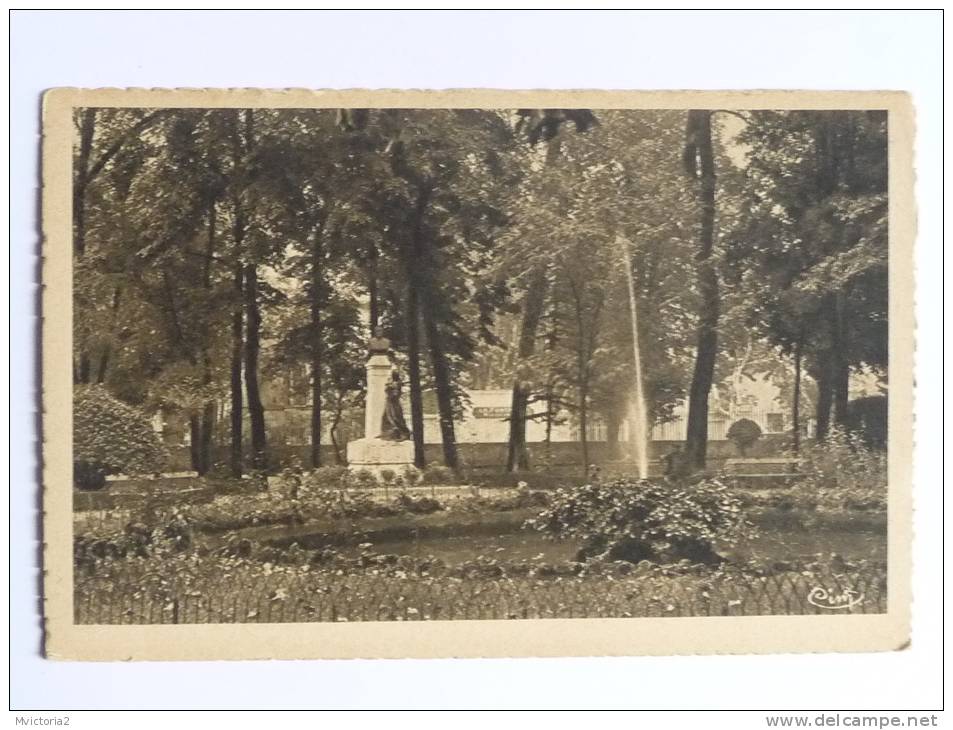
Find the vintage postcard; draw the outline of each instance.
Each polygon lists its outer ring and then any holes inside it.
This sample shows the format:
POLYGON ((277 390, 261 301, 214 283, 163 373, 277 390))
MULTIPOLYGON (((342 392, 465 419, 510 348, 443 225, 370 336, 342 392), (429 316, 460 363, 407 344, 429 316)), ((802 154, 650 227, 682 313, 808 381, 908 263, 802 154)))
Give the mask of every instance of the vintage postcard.
POLYGON ((159 90, 52 89, 43 100, 43 301, 44 597, 47 656, 61 660, 524 656, 874 651, 903 649, 910 633, 913 300, 913 108, 903 92, 756 92, 159 90))

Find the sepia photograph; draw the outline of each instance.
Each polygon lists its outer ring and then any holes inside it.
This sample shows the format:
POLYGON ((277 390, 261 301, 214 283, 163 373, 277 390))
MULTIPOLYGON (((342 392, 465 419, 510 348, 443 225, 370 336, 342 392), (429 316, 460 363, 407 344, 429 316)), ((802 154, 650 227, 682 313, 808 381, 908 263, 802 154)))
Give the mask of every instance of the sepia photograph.
MULTIPOLYGON (((892 333, 895 307, 909 297, 909 241, 889 216, 901 214, 890 174, 908 174, 905 100, 900 95, 845 95, 844 108, 795 93, 786 104, 728 95, 728 103, 501 94, 467 108, 465 96, 443 103, 438 92, 416 92, 417 106, 380 94, 379 104, 298 104, 275 91, 273 105, 220 93, 149 104, 151 92, 108 92, 118 104, 71 90, 54 117, 47 106, 47 175, 63 179, 65 195, 47 192, 47 214, 60 220, 45 444, 64 454, 69 485, 46 480, 62 530, 46 528, 48 567, 75 627, 865 616, 907 612, 905 546, 891 557, 890 538, 906 539, 911 331, 892 333)), ((897 648, 896 633, 865 632, 874 648, 897 648)))

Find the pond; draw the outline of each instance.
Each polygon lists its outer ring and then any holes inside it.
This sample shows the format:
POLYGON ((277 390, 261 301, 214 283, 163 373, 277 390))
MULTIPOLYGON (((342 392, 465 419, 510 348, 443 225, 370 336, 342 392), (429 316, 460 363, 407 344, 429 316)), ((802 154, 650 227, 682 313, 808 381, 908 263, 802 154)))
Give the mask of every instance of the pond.
MULTIPOLYGON (((554 541, 546 539, 542 534, 522 529, 501 534, 475 534, 451 536, 428 536, 370 541, 376 553, 416 556, 434 556, 450 564, 471 560, 481 555, 503 560, 543 562, 553 563, 573 560, 580 545, 579 541, 572 540, 554 541)), ((806 525, 800 524, 775 525, 761 527, 759 536, 736 548, 719 551, 725 556, 735 560, 755 559, 759 561, 785 560, 822 554, 837 553, 847 559, 886 560, 886 536, 883 530, 871 525, 855 526, 806 525)), ((355 556, 360 550, 357 546, 343 549, 355 556)))

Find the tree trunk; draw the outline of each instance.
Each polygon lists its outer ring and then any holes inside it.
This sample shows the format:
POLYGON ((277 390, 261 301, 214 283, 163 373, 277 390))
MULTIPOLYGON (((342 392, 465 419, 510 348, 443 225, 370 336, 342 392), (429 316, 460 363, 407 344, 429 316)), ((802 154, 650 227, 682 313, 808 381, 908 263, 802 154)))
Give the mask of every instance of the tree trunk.
POLYGON ((848 412, 849 396, 849 367, 839 351, 835 358, 833 376, 833 422, 842 430, 847 428, 849 420, 848 412))
POLYGON ((111 349, 107 344, 103 352, 99 365, 96 378, 96 382, 102 385, 105 381, 106 375, 108 371, 108 366, 110 359, 111 349))
POLYGON ((581 386, 579 392, 579 404, 578 402, 579 414, 580 439, 582 451, 583 476, 588 478, 590 464, 589 457, 588 434, 588 392, 587 387, 581 386))
POLYGON ((344 465, 346 461, 344 453, 342 451, 338 438, 338 429, 343 413, 343 398, 339 395, 337 399, 336 406, 333 413, 332 421, 330 425, 329 432, 335 453, 335 460, 337 465, 344 465))
MULTIPOLYGON (((80 141, 78 158, 75 164, 73 186, 73 255, 77 258, 82 258, 85 253, 85 239, 86 235, 85 212, 86 193, 91 152, 94 134, 96 109, 88 108, 83 111, 80 123, 80 141)), ((78 342, 74 347, 74 352, 79 351, 79 364, 74 366, 74 382, 80 384, 90 383, 90 358, 85 342, 78 342)))
POLYGON ((795 346, 794 355, 794 377, 792 411, 792 426, 793 450, 795 455, 799 454, 800 450, 800 401, 801 397, 802 345, 803 336, 800 336, 795 346))
POLYGON ((506 468, 507 473, 513 473, 529 469, 529 461, 526 443, 526 429, 528 410, 529 389, 518 377, 514 382, 512 392, 511 401, 507 459, 506 468))
POLYGON ((197 413, 190 413, 189 418, 190 452, 190 465, 192 470, 200 474, 202 473, 202 458, 201 454, 202 428, 200 418, 197 413))
POLYGON ((547 383, 546 394, 545 438, 544 436, 545 447, 545 451, 547 467, 551 467, 552 461, 552 432, 555 418, 554 403, 553 405, 554 390, 551 379, 547 383))
POLYGON ((816 421, 815 430, 815 437, 818 443, 827 440, 830 428, 830 421, 834 392, 834 383, 832 363, 834 355, 830 352, 823 352, 819 357, 817 382, 818 392, 815 417, 816 421))
POLYGON ((311 395, 312 399, 311 416, 311 466, 318 469, 321 465, 322 415, 323 323, 322 318, 323 296, 324 292, 321 232, 316 232, 312 250, 311 272, 312 276, 310 295, 310 310, 312 337, 311 358, 311 395))
POLYGON ((252 462, 256 470, 264 470, 267 466, 267 452, 264 410, 260 393, 258 368, 259 364, 261 319, 258 292, 257 268, 255 264, 245 264, 245 308, 246 330, 244 372, 250 423, 252 454, 252 462))
POLYGON ((580 435, 580 440, 582 448, 583 476, 589 476, 588 420, 588 398, 591 379, 591 361, 596 340, 595 315, 593 319, 593 326, 587 329, 585 322, 582 291, 575 281, 570 278, 569 282, 574 304, 577 335, 576 352, 576 370, 580 435))
POLYGON ((619 439, 622 417, 621 413, 611 412, 607 414, 606 423, 606 439, 608 447, 608 454, 611 459, 615 460, 620 457, 619 439))
POLYGON ((443 444, 443 460, 446 465, 455 472, 460 472, 460 460, 457 454, 457 439, 453 423, 453 387, 451 383, 450 368, 435 324, 431 321, 427 326, 427 339, 430 344, 430 361, 433 368, 434 388, 437 392, 437 410, 440 420, 440 437, 443 444))
POLYGON ((441 332, 435 318, 432 301, 431 282, 428 281, 425 287, 421 310, 428 343, 437 401, 444 459, 445 465, 456 473, 460 471, 460 467, 455 438, 451 371, 446 355, 441 332))
POLYGON ((201 467, 199 471, 201 475, 207 474, 212 467, 212 445, 215 425, 216 409, 214 401, 206 401, 203 409, 201 429, 200 463, 201 467))
POLYGON ((849 384, 850 369, 847 357, 850 346, 848 341, 849 335, 846 321, 844 297, 838 292, 834 296, 833 317, 834 315, 833 329, 835 336, 834 356, 832 363, 834 422, 842 429, 846 428, 848 420, 849 384))
POLYGON ((73 192, 74 253, 77 257, 81 257, 85 254, 86 236, 86 197, 89 179, 91 151, 95 132, 96 108, 85 108, 82 113, 80 125, 80 140, 73 192))
MULTIPOLYGON (((199 427, 199 449, 197 463, 193 468, 201 475, 205 475, 213 465, 211 453, 216 410, 215 401, 207 397, 204 402, 199 427)), ((212 283, 211 270, 216 238, 216 205, 214 201, 209 206, 206 244, 203 271, 203 284, 207 297, 211 296, 212 283)), ((210 330, 208 319, 206 319, 203 328, 204 334, 201 352, 203 371, 202 385, 208 389, 213 381, 211 356, 208 345, 210 330)))
POLYGON ((378 271, 378 255, 377 248, 374 244, 370 244, 368 255, 368 273, 369 321, 369 328, 372 333, 379 323, 380 315, 378 271))
POLYGON ((716 180, 711 133, 711 111, 691 110, 689 114, 689 140, 694 146, 700 171, 700 184, 699 195, 701 207, 700 245, 696 256, 700 301, 696 359, 689 394, 689 407, 685 448, 687 464, 694 470, 703 470, 706 464, 708 433, 709 397, 712 385, 717 348, 717 332, 720 304, 718 275, 711 259, 714 245, 715 193, 716 180))
MULTIPOLYGON (((123 291, 121 286, 115 286, 113 292, 110 309, 111 319, 110 328, 110 338, 115 339, 117 336, 117 328, 119 321, 119 311, 122 300, 123 291)), ((102 384, 105 382, 112 354, 112 347, 109 341, 104 346, 97 371, 96 382, 102 384)))
POLYGON ((239 262, 235 267, 234 275, 235 303, 232 316, 232 347, 230 381, 231 406, 230 413, 231 434, 230 439, 230 468, 233 478, 241 477, 243 470, 243 445, 242 441, 243 421, 243 400, 242 383, 244 342, 243 329, 244 325, 243 308, 243 266, 239 262))
POLYGON ((425 464, 425 448, 422 391, 420 368, 420 341, 421 299, 422 279, 420 268, 426 264, 423 254, 423 220, 433 190, 426 186, 419 190, 409 233, 409 240, 401 248, 407 285, 407 297, 405 319, 407 330, 408 368, 408 381, 411 412, 411 428, 414 445, 414 463, 417 468, 423 468, 425 464))
MULTIPOLYGON (((419 322, 419 308, 418 295, 413 277, 408 277, 406 310, 405 315, 407 334, 408 380, 411 419, 411 428, 414 447, 414 465, 421 470, 426 465, 425 456, 423 406, 420 365, 419 322)), ((370 439, 374 434, 365 434, 370 439)))
POLYGON ((311 432, 310 457, 312 469, 322 467, 321 451, 322 437, 322 410, 321 401, 322 397, 321 354, 317 349, 312 353, 311 364, 311 396, 312 400, 311 415, 311 432))
POLYGON ((518 351, 517 377, 515 378, 512 393, 506 471, 511 473, 528 469, 530 465, 526 443, 526 428, 528 413, 528 401, 531 389, 522 371, 526 366, 526 360, 534 354, 536 335, 545 304, 546 284, 545 271, 538 271, 532 276, 525 296, 518 351))
POLYGON ((90 382, 90 376, 91 364, 89 355, 86 351, 81 352, 79 357, 78 376, 77 382, 81 384, 86 384, 90 382))

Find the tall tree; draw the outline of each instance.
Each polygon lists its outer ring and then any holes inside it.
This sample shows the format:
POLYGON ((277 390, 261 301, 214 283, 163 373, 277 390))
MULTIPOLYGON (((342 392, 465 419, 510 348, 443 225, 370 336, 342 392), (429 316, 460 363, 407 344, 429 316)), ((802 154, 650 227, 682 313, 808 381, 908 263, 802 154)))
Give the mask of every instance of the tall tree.
POLYGON ((686 169, 698 182, 697 192, 701 210, 696 258, 697 270, 697 283, 700 300, 698 316, 695 366, 689 391, 689 408, 686 431, 685 454, 688 466, 700 470, 705 468, 708 436, 709 398, 714 377, 720 305, 718 272, 712 259, 715 240, 715 198, 716 176, 712 138, 712 112, 708 110, 690 110, 688 116, 684 157, 686 169))
MULTIPOLYGON (((393 177, 402 186, 394 189, 395 206, 408 211, 397 235, 400 243, 395 251, 403 262, 407 281, 407 333, 411 346, 417 336, 415 309, 424 335, 437 405, 444 461, 451 469, 460 470, 454 423, 460 413, 464 393, 460 381, 462 365, 471 358, 478 339, 493 340, 492 330, 488 325, 506 290, 481 276, 489 267, 497 233, 507 220, 495 203, 513 179, 506 154, 514 147, 513 131, 500 113, 469 110, 442 110, 438 111, 398 111, 381 114, 378 124, 389 138, 386 155, 393 177)), ((412 421, 416 419, 413 355, 409 362, 412 421)))
POLYGON ((521 392, 510 415, 510 469, 522 435, 521 399, 546 401, 546 411, 525 418, 541 417, 550 428, 556 408, 574 413, 577 420, 592 421, 591 412, 605 425, 610 442, 617 440, 627 416, 634 387, 633 331, 626 270, 630 268, 639 310, 655 315, 641 319, 638 336, 643 345, 641 359, 651 419, 666 417, 684 392, 682 377, 688 343, 684 338, 694 291, 684 284, 691 265, 688 221, 693 213, 693 202, 685 191, 675 146, 682 135, 673 112, 647 112, 636 115, 607 110, 600 113, 600 125, 583 136, 569 132, 553 138, 561 144, 558 154, 539 155, 526 164, 530 168, 512 205, 511 224, 504 238, 498 269, 508 280, 529 319, 508 344, 516 354, 507 363, 521 392), (535 302, 543 296, 542 334, 535 333, 535 302), (524 334, 540 340, 540 348, 528 348, 524 334), (567 399, 559 392, 568 388, 575 394, 567 399), (566 283, 571 276, 577 290, 566 283))
POLYGON ((796 356, 818 387, 814 415, 816 438, 824 440, 833 421, 846 427, 850 372, 867 367, 884 368, 887 363, 887 142, 886 115, 881 112, 791 112, 753 112, 740 138, 748 150, 744 172, 748 179, 744 204, 749 212, 734 236, 737 255, 755 266, 750 277, 752 306, 751 321, 787 355, 796 356))

